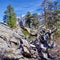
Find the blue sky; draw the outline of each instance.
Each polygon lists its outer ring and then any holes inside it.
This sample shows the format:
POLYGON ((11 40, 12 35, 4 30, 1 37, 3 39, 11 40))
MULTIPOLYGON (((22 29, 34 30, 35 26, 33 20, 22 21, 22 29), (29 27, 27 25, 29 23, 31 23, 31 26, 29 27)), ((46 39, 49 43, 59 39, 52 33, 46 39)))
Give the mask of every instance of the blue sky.
MULTIPOLYGON (((43 0, 0 0, 0 21, 3 21, 4 11, 5 11, 7 6, 10 4, 13 6, 17 16, 20 16, 25 14, 29 11, 32 13, 41 13, 43 11, 38 8, 42 8, 40 6, 43 0)), ((59 0, 58 1, 60 2, 59 0)))

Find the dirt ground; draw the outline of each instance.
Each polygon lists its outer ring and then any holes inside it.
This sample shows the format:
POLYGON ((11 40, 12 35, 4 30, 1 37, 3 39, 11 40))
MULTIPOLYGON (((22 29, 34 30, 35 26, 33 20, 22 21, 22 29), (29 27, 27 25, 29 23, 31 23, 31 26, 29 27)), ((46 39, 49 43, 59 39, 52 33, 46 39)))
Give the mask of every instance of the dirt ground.
POLYGON ((57 57, 60 57, 60 37, 56 39, 56 44, 57 46, 49 51, 50 53, 57 57))
POLYGON ((56 42, 57 46, 56 50, 57 50, 55 54, 59 57, 60 57, 60 37, 57 37, 56 42))
POLYGON ((60 37, 57 37, 56 42, 60 47, 60 37))

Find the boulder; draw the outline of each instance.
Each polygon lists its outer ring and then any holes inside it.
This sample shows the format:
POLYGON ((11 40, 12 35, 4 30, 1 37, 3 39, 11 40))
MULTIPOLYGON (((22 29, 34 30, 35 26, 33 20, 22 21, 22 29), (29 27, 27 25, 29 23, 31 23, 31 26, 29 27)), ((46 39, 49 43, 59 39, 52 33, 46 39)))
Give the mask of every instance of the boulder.
POLYGON ((30 44, 26 39, 22 39, 23 45, 27 47, 28 48, 30 48, 30 44))
POLYGON ((32 44, 29 45, 33 48, 36 48, 36 46, 32 44))
POLYGON ((47 53, 43 53, 42 51, 43 57, 47 60, 49 60, 47 53))
POLYGON ((31 58, 31 53, 27 47, 23 46, 23 53, 22 53, 24 56, 29 58, 30 56, 31 58))

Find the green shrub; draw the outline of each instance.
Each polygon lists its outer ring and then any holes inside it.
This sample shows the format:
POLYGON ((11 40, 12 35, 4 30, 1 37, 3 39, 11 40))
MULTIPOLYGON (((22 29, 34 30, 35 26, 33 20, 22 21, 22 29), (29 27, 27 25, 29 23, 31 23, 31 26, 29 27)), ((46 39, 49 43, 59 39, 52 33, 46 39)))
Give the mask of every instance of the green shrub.
POLYGON ((22 29, 22 33, 26 36, 30 34, 24 29, 22 29))
POLYGON ((59 28, 56 32, 56 36, 59 37, 60 37, 60 30, 59 28))

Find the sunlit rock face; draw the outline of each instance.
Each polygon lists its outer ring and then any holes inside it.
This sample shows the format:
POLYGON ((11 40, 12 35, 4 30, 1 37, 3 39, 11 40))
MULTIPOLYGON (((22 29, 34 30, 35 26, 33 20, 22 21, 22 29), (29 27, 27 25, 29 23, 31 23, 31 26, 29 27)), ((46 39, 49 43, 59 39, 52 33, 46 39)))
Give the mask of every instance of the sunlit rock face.
POLYGON ((25 26, 25 15, 20 16, 16 17, 17 19, 17 23, 16 21, 17 25, 18 25, 22 26, 21 25, 25 26))
MULTIPOLYGON (((50 51, 52 52, 50 55, 54 57, 54 60, 56 60, 56 59, 60 59, 60 58, 57 58, 55 57, 56 54, 54 55, 55 51, 58 52, 58 48, 57 48, 57 51, 56 51, 56 49, 53 50, 53 49, 52 50, 46 51, 47 48, 47 46, 45 46, 45 44, 43 44, 40 42, 40 39, 35 39, 35 40, 30 42, 25 38, 24 34, 22 33, 21 28, 18 27, 18 28, 14 29, 9 28, 6 24, 0 23, 0 60, 51 60, 52 57, 48 56, 49 55, 48 53, 50 53, 50 51), (54 53, 53 53, 54 50, 54 53), (53 53, 53 54, 52 54, 53 53)), ((50 44, 49 44, 50 45, 50 44)), ((53 59, 52 60, 53 60, 53 59)))
POLYGON ((38 56, 38 53, 36 47, 34 47, 34 45, 31 44, 31 46, 30 46, 30 43, 27 41, 27 39, 24 37, 23 33, 22 33, 20 28, 13 29, 9 28, 6 24, 2 24, 2 23, 0 23, 0 60, 39 60, 39 56, 38 56), (33 49, 33 47, 35 48, 33 49), (34 50, 35 49, 35 50, 34 50))

